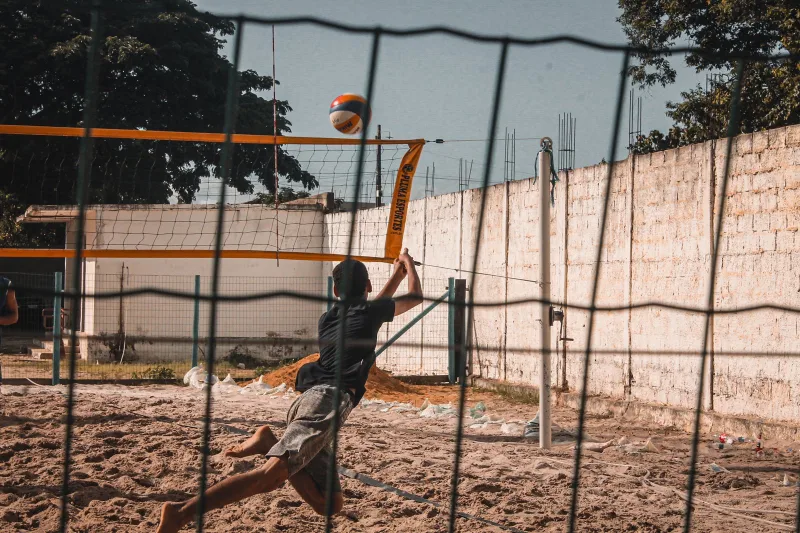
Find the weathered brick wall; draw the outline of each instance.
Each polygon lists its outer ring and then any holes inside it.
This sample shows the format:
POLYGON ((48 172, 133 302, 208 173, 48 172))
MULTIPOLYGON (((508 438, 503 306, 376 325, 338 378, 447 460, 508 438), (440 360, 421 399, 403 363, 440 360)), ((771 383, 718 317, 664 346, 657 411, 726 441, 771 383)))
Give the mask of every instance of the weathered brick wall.
MULTIPOLYGON (((703 308, 706 304, 714 228, 720 207, 727 142, 721 140, 628 159, 614 165, 597 300, 598 306, 625 306, 631 303, 658 302, 703 308)), ((715 307, 729 309, 764 303, 799 306, 800 291, 800 126, 738 137, 733 142, 714 303, 715 307)), ((423 280, 453 276, 469 279, 475 252, 478 212, 485 193, 486 209, 477 270, 472 293, 477 301, 501 302, 538 296, 538 185, 521 181, 411 202, 404 243, 428 266, 420 268, 423 280)), ((705 316, 654 307, 595 314, 589 381, 589 393, 688 407, 696 405, 705 316)), ((714 376, 707 381, 702 405, 724 413, 800 421, 800 360, 785 354, 799 351, 800 322, 797 315, 767 310, 752 313, 717 315, 712 319, 707 368, 714 376)), ((598 165, 561 174, 551 219, 551 297, 575 305, 590 304, 608 165, 598 165)), ((540 341, 537 303, 475 309, 473 326, 473 372, 480 376, 537 385, 540 341)), ((583 377, 583 354, 587 341, 588 311, 567 309, 565 331, 553 330, 552 382, 578 391, 583 377), (572 338, 565 354, 561 336, 572 338)), ((381 248, 380 226, 386 224, 387 209, 359 212, 358 246, 381 248)), ((349 215, 338 214, 326 217, 331 249, 341 245, 349 215)), ((422 373, 445 373, 446 353, 440 351, 422 373)), ((389 267, 370 265, 375 276, 385 276, 389 267)))
MULTIPOLYGON (((709 187, 708 162, 711 152, 708 143, 636 157, 634 161, 632 259, 632 295, 635 302, 655 301, 676 305, 705 306, 710 244, 710 198, 705 189, 709 187)), ((631 314, 631 350, 634 355, 631 365, 631 398, 693 408, 696 404, 700 359, 695 355, 702 349, 704 317, 655 307, 634 310, 631 314)))
MULTIPOLYGON (((717 285, 716 302, 717 307, 738 308, 764 302, 797 307, 800 302, 800 239, 797 234, 800 223, 800 128, 792 127, 737 137, 732 148, 731 168, 721 245, 722 261, 717 285)), ((770 418, 800 420, 800 360, 779 354, 797 351, 800 346, 797 315, 772 311, 760 311, 755 313, 719 316, 714 319, 715 350, 719 352, 761 352, 753 356, 714 356, 714 409, 721 411, 755 413, 770 418)), ((718 194, 723 173, 726 143, 719 142, 716 150, 715 167, 718 194)))
MULTIPOLYGON (((530 179, 500 185, 508 195, 506 212, 508 216, 507 232, 508 236, 507 274, 510 279, 506 282, 507 288, 495 295, 495 301, 503 299, 506 293, 508 300, 521 300, 539 297, 540 285, 531 281, 539 281, 539 228, 538 187, 530 179)), ((504 352, 504 372, 497 378, 513 382, 539 383, 539 353, 531 350, 539 350, 541 345, 540 331, 537 326, 540 312, 539 305, 532 303, 521 303, 497 309, 498 317, 505 319, 505 337, 501 341, 504 352)), ((551 212, 551 240, 552 260, 559 256, 555 251, 559 240, 554 231, 559 227, 555 222, 556 209, 551 212)), ((551 286, 563 286, 554 269, 551 276, 551 286)), ((497 271, 498 275, 506 276, 506 266, 502 265, 497 271)), ((499 212, 491 216, 505 216, 505 212, 499 212)), ((558 361, 554 354, 552 362, 558 361)))
MULTIPOLYGON (((609 170, 609 165, 598 165, 577 170, 563 175, 569 204, 568 219, 565 224, 568 232, 568 261, 566 302, 571 305, 590 306, 605 192, 605 183, 609 170)), ((614 166, 606 232, 601 258, 601 268, 596 304, 600 306, 617 306, 626 304, 628 238, 629 215, 627 208, 627 185, 629 170, 625 163, 614 166)), ((627 314, 623 312, 595 313, 591 350, 598 352, 591 356, 588 386, 592 393, 601 392, 621 396, 624 392, 627 358, 627 314)), ((566 379, 570 389, 579 390, 582 383, 584 354, 587 340, 589 312, 568 308, 566 336, 575 339, 566 345, 570 352, 567 356, 566 379)), ((563 295, 563 290, 554 293, 563 295)), ((560 216, 557 223, 563 223, 560 216)))

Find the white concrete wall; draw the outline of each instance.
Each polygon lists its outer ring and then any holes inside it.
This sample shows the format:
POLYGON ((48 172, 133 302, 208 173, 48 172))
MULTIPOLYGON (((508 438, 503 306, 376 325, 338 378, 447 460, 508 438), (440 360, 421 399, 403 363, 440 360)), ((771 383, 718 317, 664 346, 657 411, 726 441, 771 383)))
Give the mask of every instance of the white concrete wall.
MULTIPOLYGON (((716 141, 628 159, 614 165, 605 238, 600 258, 598 306, 622 306, 649 301, 705 307, 715 221, 720 208, 726 141, 716 141)), ((800 126, 738 137, 734 140, 714 303, 717 308, 737 308, 758 303, 796 305, 800 277, 800 126)), ((426 266, 420 269, 423 278, 455 276, 470 279, 481 202, 485 197, 486 211, 476 271, 489 275, 476 275, 472 288, 475 301, 500 302, 537 296, 538 284, 511 278, 535 281, 538 275, 538 187, 526 180, 411 202, 404 243, 426 266)), ((693 408, 697 399, 700 357, 705 325, 704 315, 649 307, 595 315, 588 385, 591 393, 693 408)), ((797 315, 772 311, 714 316, 709 341, 709 369, 714 373, 704 392, 704 405, 721 413, 800 421, 800 360, 783 354, 797 351, 800 322, 797 315), (725 352, 761 353, 757 355, 729 355, 725 352)), ((572 304, 590 304, 608 165, 599 165, 561 174, 551 221, 552 298, 572 304)), ((538 383, 539 335, 535 303, 474 309, 472 371, 484 377, 529 384, 538 383)), ((567 309, 565 332, 553 331, 553 384, 579 390, 583 377, 583 352, 587 341, 588 311, 567 309), (571 337, 566 355, 558 336, 571 337)), ((358 212, 353 254, 374 254, 382 250, 382 233, 389 211, 380 209, 358 212)), ((326 215, 325 246, 333 252, 345 249, 349 214, 326 215)), ((446 354, 425 370, 429 373, 446 373, 446 354)), ((378 363, 398 372, 405 362, 389 358, 378 363)), ((388 266, 369 265, 373 277, 387 276, 388 266)), ((446 343, 446 328, 436 340, 426 334, 424 341, 446 343)))

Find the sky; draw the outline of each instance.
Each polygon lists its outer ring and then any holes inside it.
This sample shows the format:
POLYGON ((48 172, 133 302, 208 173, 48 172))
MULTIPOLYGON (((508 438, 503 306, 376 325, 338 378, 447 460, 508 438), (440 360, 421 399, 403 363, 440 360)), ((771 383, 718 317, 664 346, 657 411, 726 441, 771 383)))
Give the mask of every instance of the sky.
MULTIPOLYGON (((426 144, 412 191, 412 199, 425 195, 425 170, 436 165, 435 195, 458 190, 459 158, 472 162, 471 187, 479 186, 486 168, 490 117, 500 49, 500 44, 479 44, 448 36, 382 38, 368 135, 373 138, 379 123, 384 135, 399 139, 445 139, 445 144, 426 144)), ((577 120, 575 167, 595 164, 609 156, 622 53, 602 52, 567 44, 532 47, 512 46, 509 52, 494 155, 490 171, 490 184, 504 181, 505 129, 517 132, 515 174, 517 180, 532 176, 540 137, 557 138, 558 113, 569 112, 577 120)), ((314 16, 344 23, 402 28, 442 25, 488 34, 533 37, 568 34, 621 45, 627 42, 621 26, 616 20, 620 13, 615 0, 569 0, 553 1, 491 0, 390 1, 386 0, 296 0, 280 2, 257 0, 195 0, 200 9, 222 14, 247 14, 261 16, 314 16)), ((292 135, 338 137, 327 116, 331 101, 342 92, 365 94, 372 37, 348 34, 309 25, 276 27, 276 71, 278 98, 290 102, 292 135)), ((643 100, 642 131, 667 130, 672 122, 665 114, 665 102, 680 99, 680 91, 690 89, 705 78, 684 66, 681 55, 672 60, 678 72, 677 82, 666 88, 657 87, 638 91, 643 100)), ((272 28, 248 23, 244 29, 241 68, 272 75, 272 28)), ((624 104, 617 158, 624 158, 628 131, 628 103, 624 104)), ((383 191, 387 201, 392 191, 383 191)))

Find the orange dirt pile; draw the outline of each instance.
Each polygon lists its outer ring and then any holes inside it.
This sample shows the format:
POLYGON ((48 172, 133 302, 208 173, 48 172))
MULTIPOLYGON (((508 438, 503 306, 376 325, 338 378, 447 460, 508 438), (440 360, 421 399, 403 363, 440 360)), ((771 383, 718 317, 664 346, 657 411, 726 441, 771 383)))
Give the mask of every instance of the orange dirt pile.
MULTIPOLYGON (((390 374, 373 364, 366 385, 367 392, 364 397, 370 399, 381 399, 387 401, 407 402, 418 406, 427 398, 433 403, 457 403, 459 388, 455 386, 439 385, 415 385, 407 384, 395 378, 390 374)), ((294 386, 297 373, 304 364, 318 360, 319 354, 315 353, 307 356, 293 364, 285 366, 262 376, 264 382, 274 387, 284 383, 290 387, 294 386)), ((467 398, 469 402, 489 399, 491 394, 486 393, 474 393, 468 389, 467 398)))
MULTIPOLYGON (((411 392, 409 386, 393 377, 389 374, 373 365, 370 372, 366 387, 369 391, 377 394, 406 393, 411 392)), ((308 363, 318 360, 320 354, 316 353, 307 356, 293 364, 282 367, 270 373, 263 375, 263 381, 273 387, 285 383, 293 388, 299 368, 308 363)))

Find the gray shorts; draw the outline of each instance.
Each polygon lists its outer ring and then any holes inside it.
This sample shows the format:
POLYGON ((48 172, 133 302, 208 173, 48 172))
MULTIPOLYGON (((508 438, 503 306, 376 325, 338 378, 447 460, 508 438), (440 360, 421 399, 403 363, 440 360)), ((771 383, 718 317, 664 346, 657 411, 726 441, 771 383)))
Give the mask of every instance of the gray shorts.
MULTIPOLYGON (((326 487, 328 468, 331 461, 335 462, 332 448, 334 416, 334 401, 335 387, 330 385, 315 385, 295 400, 289 409, 287 415, 287 427, 282 437, 267 454, 268 457, 279 457, 285 459, 288 464, 290 477, 302 469, 310 475, 320 491, 324 493, 326 487)), ((353 407, 351 395, 343 388, 340 392, 340 429, 353 407)), ((334 479, 334 492, 342 492, 337 472, 334 479)))

